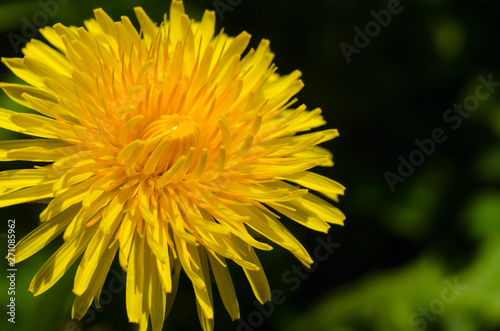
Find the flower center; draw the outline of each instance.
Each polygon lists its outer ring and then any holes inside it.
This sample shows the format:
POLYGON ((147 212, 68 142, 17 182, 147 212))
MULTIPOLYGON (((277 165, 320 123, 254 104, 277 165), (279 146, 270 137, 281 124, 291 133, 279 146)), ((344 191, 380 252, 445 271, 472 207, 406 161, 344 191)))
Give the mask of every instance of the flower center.
POLYGON ((163 115, 155 121, 149 124, 143 131, 141 135, 141 139, 148 147, 145 148, 150 151, 149 158, 152 158, 151 162, 156 163, 156 170, 161 172, 167 170, 176 163, 179 158, 188 154, 191 147, 198 147, 200 134, 198 123, 194 121, 191 116, 181 116, 177 114, 172 115, 163 115))
POLYGON ((198 124, 193 120, 191 116, 181 116, 177 114, 171 115, 163 115, 157 120, 149 124, 143 132, 142 140, 146 140, 154 138, 169 137, 171 141, 187 139, 191 143, 190 146, 194 146, 198 144, 199 134, 198 124))

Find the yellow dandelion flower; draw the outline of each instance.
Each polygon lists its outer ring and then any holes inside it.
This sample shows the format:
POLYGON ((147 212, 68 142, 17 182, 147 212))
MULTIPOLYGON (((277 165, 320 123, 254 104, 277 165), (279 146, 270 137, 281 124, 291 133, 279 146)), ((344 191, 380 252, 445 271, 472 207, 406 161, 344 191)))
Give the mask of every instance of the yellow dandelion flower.
POLYGON ((114 257, 118 255, 120 265, 126 272, 126 307, 129 320, 140 325, 140 330, 146 330, 150 320, 153 330, 161 330, 175 295, 181 268, 193 284, 200 321, 205 330, 213 329, 212 276, 231 319, 239 319, 238 302, 225 259, 231 259, 243 269, 256 297, 261 303, 270 300, 270 288, 254 249, 272 250, 270 245, 255 238, 262 236, 291 252, 307 267, 313 262, 306 250, 279 220, 279 213, 313 230, 327 232, 330 223, 342 224, 344 217, 340 211, 308 190, 316 191, 335 201, 345 188, 332 180, 308 171, 315 166, 332 166, 331 153, 317 145, 338 136, 336 129, 297 134, 325 124, 320 109, 308 111, 304 105, 294 108, 294 96, 303 86, 298 70, 284 76, 277 75, 267 39, 245 53, 251 35, 244 32, 232 38, 223 32, 215 36, 215 13, 207 10, 199 23, 185 15, 182 1, 172 1, 169 18, 157 26, 140 7, 134 9, 141 27, 138 32, 127 16, 115 23, 102 9, 95 9, 95 18, 84 22, 85 27, 69 27, 59 24, 41 29, 41 33, 55 48, 36 40, 30 41, 23 50, 24 58, 2 58, 3 63, 29 85, 2 83, 1 87, 10 98, 38 114, 19 113, 0 108, 0 127, 32 136, 25 139, 0 142, 0 161, 22 160, 49 163, 32 169, 8 170, 0 173, 0 207, 42 200, 50 201, 40 216, 41 225, 19 242, 16 248, 16 263, 24 260, 37 252, 62 233, 65 242, 42 267, 32 281, 29 289, 35 296, 43 293, 62 277, 79 256, 83 255, 76 272, 73 291, 76 296, 72 311, 72 318, 82 318, 94 299, 98 307, 100 292, 114 257))

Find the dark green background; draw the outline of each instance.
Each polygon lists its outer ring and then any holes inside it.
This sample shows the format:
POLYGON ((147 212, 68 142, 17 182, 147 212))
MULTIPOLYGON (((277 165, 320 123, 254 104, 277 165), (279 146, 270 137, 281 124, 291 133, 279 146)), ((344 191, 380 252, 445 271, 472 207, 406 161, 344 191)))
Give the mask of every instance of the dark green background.
MULTIPOLYGON (((340 129, 340 137, 324 145, 334 152, 335 167, 316 170, 346 185, 347 190, 339 205, 347 217, 345 227, 333 226, 329 237, 340 246, 299 284, 296 290, 282 278, 298 263, 291 254, 279 248, 270 253, 260 255, 272 289, 281 290, 285 298, 256 330, 328 331, 367 330, 500 330, 500 129, 500 90, 495 92, 454 131, 442 118, 446 111, 474 93, 480 76, 500 81, 498 2, 437 0, 401 1, 402 9, 348 64, 339 46, 341 42, 353 44, 355 26, 363 29, 373 18, 370 12, 387 9, 387 1, 333 1, 233 0, 234 7, 217 18, 217 25, 233 36, 246 29, 253 37, 251 45, 255 47, 262 38, 270 39, 279 73, 286 74, 297 68, 302 71, 305 87, 297 97, 311 109, 321 107, 328 122, 327 127, 340 129), (417 148, 413 140, 429 138, 435 128, 441 128, 448 138, 402 183, 398 183, 392 193, 384 177, 386 171, 397 173, 399 155, 406 158, 417 148), (447 281, 466 287, 451 302, 444 303, 441 296, 447 281), (420 309, 432 309, 426 319, 420 309)), ((60 239, 17 267, 17 325, 7 325, 3 307, 0 322, 1 330, 66 330, 73 297, 71 291, 75 267, 48 292, 34 299, 27 291, 31 279, 42 264, 61 243, 60 239)), ((154 20, 161 21, 163 13, 168 11, 170 1, 85 1, 69 0, 49 19, 49 24, 81 25, 84 19, 91 17, 93 8, 102 7, 117 21, 121 15, 133 16, 133 6, 141 5, 154 20)), ((18 56, 8 39, 9 32, 22 35, 23 17, 30 21, 41 8, 37 1, 17 1, 0 4, 1 57, 18 56)), ((182 275, 176 304, 165 325, 165 330, 199 330, 193 292, 186 275, 182 275)), ((135 330, 127 322, 124 291, 115 294, 91 323, 79 323, 84 330, 135 330)), ((6 251, 7 218, 17 218, 17 240, 36 227, 41 206, 31 204, 1 209, 0 250, 6 251)), ((242 271, 233 264, 231 268, 244 320, 256 310, 253 296, 242 271)), ((285 222, 312 254, 318 245, 317 238, 326 240, 327 236, 285 222)), ((232 322, 215 294, 216 330, 236 330, 240 324, 232 322)), ((215 9, 213 0, 185 0, 187 12, 192 18, 200 19, 204 9, 215 9)), ((0 280, 1 304, 4 308, 7 301, 4 263, 0 280)), ((26 163, 3 163, 0 170, 33 166, 26 163)), ((0 107, 23 110, 2 95, 0 107)), ((0 81, 16 81, 3 66, 0 72, 0 81)), ((0 131, 0 139, 12 139, 19 136, 0 131)))

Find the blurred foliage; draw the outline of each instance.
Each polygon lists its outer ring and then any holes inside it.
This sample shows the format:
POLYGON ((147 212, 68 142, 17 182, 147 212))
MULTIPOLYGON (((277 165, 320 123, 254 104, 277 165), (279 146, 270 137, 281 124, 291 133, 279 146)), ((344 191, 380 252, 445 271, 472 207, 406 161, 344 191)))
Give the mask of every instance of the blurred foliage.
MULTIPOLYGON (((402 12, 391 17, 391 22, 347 63, 339 46, 342 41, 353 45, 356 26, 361 28, 374 19, 370 12, 386 9, 388 1, 319 0, 314 2, 247 0, 218 16, 217 26, 234 35, 245 29, 253 35, 253 47, 262 38, 270 39, 280 73, 285 74, 297 68, 302 71, 305 85, 298 98, 310 108, 321 107, 330 128, 339 128, 341 136, 324 145, 335 153, 335 168, 316 170, 347 186, 346 196, 341 198, 340 207, 347 215, 346 227, 332 227, 332 239, 342 245, 293 289, 282 278, 298 262, 281 248, 269 254, 259 254, 272 288, 281 290, 286 297, 260 325, 249 327, 255 330, 361 331, 366 330, 499 330, 500 323, 500 91, 496 91, 454 131, 442 119, 446 111, 475 93, 479 75, 500 81, 498 34, 500 30, 499 3, 493 0, 471 1, 429 0, 401 2, 402 12), (402 183, 397 183, 393 194, 383 177, 386 171, 397 172, 399 154, 406 158, 416 147, 413 140, 428 138, 434 128, 443 128, 448 138, 402 183), (439 310, 446 282, 456 281, 467 288, 439 310), (440 314, 423 315, 421 309, 438 310, 440 314)), ((32 277, 60 243, 60 239, 18 266, 16 283, 17 325, 7 324, 4 312, 0 321, 0 330, 72 330, 134 330, 127 322, 123 291, 113 296, 109 303, 97 311, 92 321, 69 325, 74 268, 46 293, 34 298, 27 291, 32 277)), ((133 16, 133 6, 142 5, 155 21, 160 21, 170 1, 72 1, 59 6, 56 14, 49 17, 48 24, 81 25, 84 19, 91 17, 93 8, 102 7, 116 20, 122 15, 133 16)), ((25 0, 0 4, 1 57, 19 56, 9 41, 10 32, 22 36, 23 23, 41 10, 39 2, 25 0)), ((165 330, 199 330, 193 291, 183 275, 175 305, 165 325, 165 330)), ((17 240, 36 227, 42 206, 31 204, 0 209, 1 223, 10 218, 17 218, 17 240)), ((230 264, 244 320, 259 310, 242 271, 230 264)), ((225 313, 220 298, 215 297, 216 330, 246 330, 225 313)), ((315 239, 326 236, 286 223, 311 253, 317 244, 315 239)), ((204 9, 214 9, 214 0, 184 0, 190 16, 199 19, 204 9)), ((0 270, 0 305, 7 305, 5 267, 0 270)), ((27 112, 1 94, 0 107, 27 112)), ((0 164, 0 170, 28 166, 21 162, 0 164)), ((11 73, 1 68, 0 81, 16 81, 11 73)), ((0 139, 15 139, 21 136, 2 130, 0 139)), ((5 237, 0 237, 2 250, 6 247, 5 237)), ((0 233, 7 232, 5 224, 0 233)))

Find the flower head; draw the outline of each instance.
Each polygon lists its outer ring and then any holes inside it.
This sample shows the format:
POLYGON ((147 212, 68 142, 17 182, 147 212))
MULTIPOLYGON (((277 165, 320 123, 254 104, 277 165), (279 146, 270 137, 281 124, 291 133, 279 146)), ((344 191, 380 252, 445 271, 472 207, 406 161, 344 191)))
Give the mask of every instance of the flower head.
POLYGON ((34 254, 62 233, 65 242, 40 269, 29 287, 34 296, 46 292, 83 253, 75 276, 73 318, 82 318, 94 299, 99 306, 100 292, 113 259, 117 255, 121 266, 126 272, 126 306, 129 319, 145 331, 150 319, 153 330, 160 330, 174 298, 181 268, 192 282, 201 323, 205 330, 213 328, 212 276, 232 319, 239 319, 239 308, 226 260, 231 259, 243 269, 259 302, 270 301, 270 288, 254 249, 271 250, 271 245, 255 238, 258 234, 290 251, 307 267, 313 262, 306 250, 278 219, 279 213, 311 229, 326 232, 330 223, 342 224, 344 217, 341 211, 307 190, 314 190, 334 200, 345 190, 339 183, 308 171, 315 166, 332 166, 331 153, 317 145, 338 136, 336 129, 301 133, 325 124, 319 109, 308 111, 305 106, 290 108, 297 101, 292 97, 303 87, 298 70, 284 76, 277 75, 267 39, 245 53, 250 37, 246 31, 233 38, 222 32, 214 36, 215 14, 209 10, 199 23, 185 15, 182 1, 172 1, 169 19, 157 26, 141 8, 134 8, 140 24, 139 33, 127 16, 115 23, 102 9, 95 10, 95 18, 85 22, 85 27, 67 27, 59 24, 41 29, 42 34, 55 48, 36 40, 30 41, 23 50, 24 58, 2 59, 3 63, 29 85, 0 84, 9 97, 37 113, 29 114, 0 109, 0 127, 32 136, 26 139, 0 142, 0 161, 22 160, 49 163, 33 168, 0 172, 0 207, 42 200, 51 201, 40 215, 41 225, 20 241, 16 248, 16 261, 20 262, 34 254))

